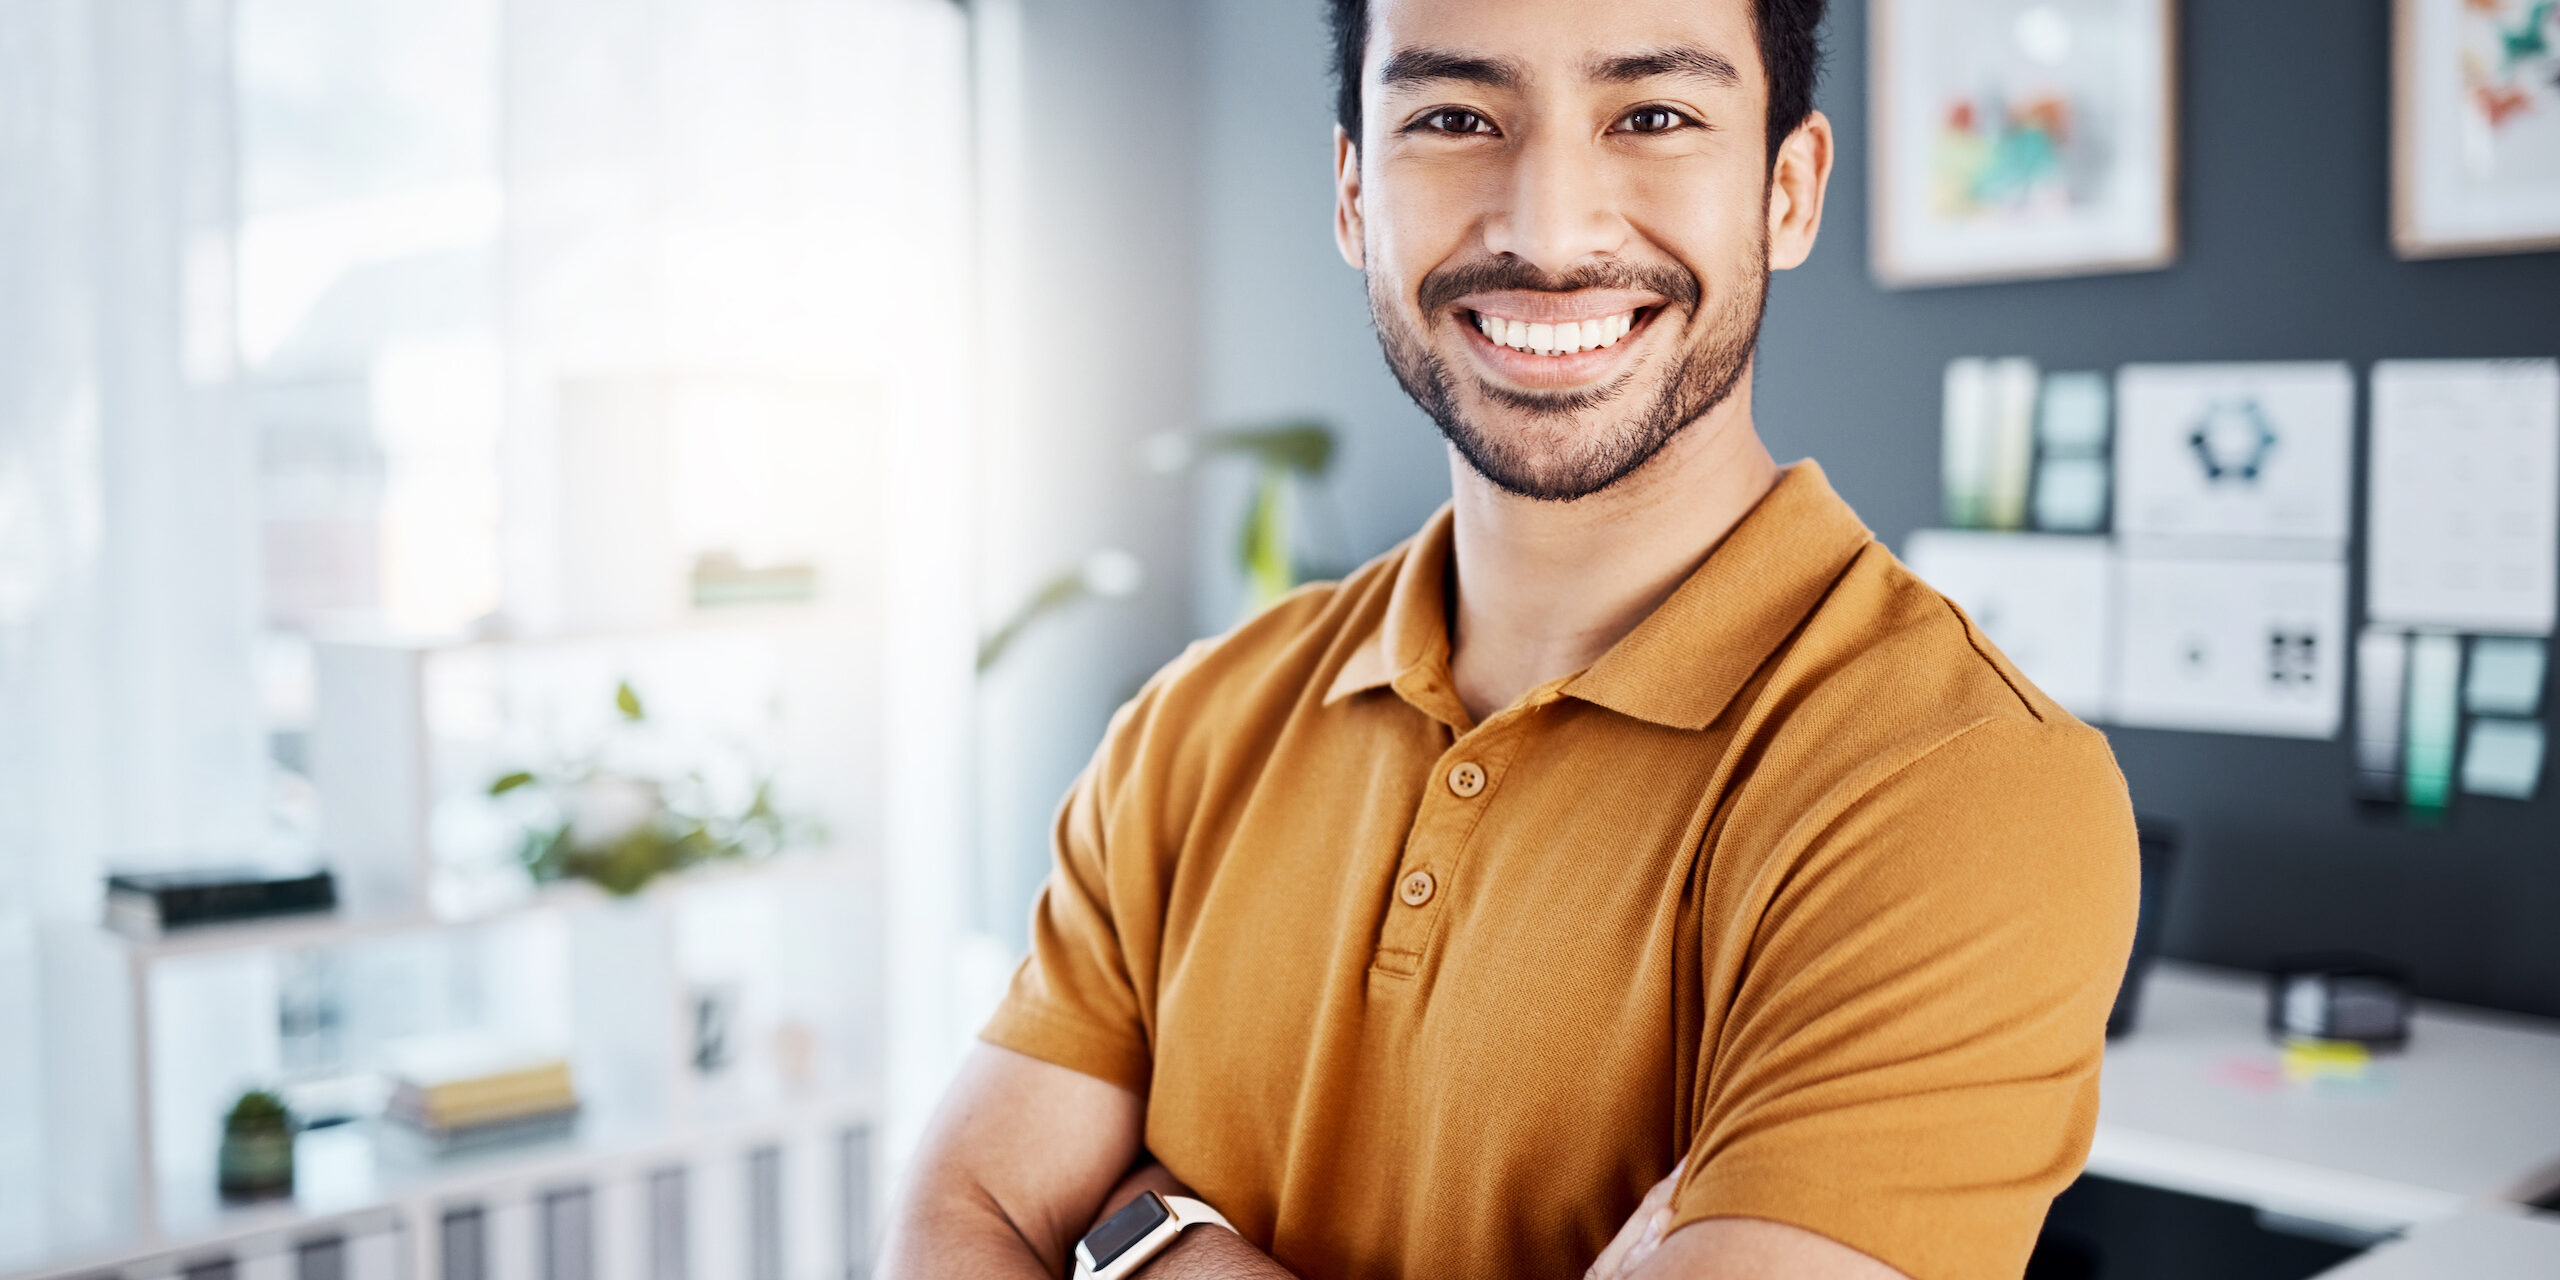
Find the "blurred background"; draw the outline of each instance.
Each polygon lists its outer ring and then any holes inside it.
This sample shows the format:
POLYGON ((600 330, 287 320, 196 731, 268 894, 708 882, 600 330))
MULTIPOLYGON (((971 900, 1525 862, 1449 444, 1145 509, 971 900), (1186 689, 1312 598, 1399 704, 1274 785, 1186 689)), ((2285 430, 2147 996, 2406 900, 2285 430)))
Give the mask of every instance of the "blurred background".
MULTIPOLYGON (((1318 0, 9 0, 0 4, 0 1276, 775 1279, 866 1274, 882 1201, 934 1098, 1022 951, 1054 807, 1116 706, 1165 660, 1288 589, 1384 552, 1448 497, 1443 447, 1378 360, 1359 282, 1332 247, 1328 57, 1318 0)), ((2467 13, 2543 50, 2500 45, 2523 173, 2560 175, 2550 7, 2469 1, 1835 4, 1821 92, 1841 147, 1820 250, 1774 283, 1757 379, 1759 425, 1780 459, 1813 456, 1879 535, 1958 595, 2042 682, 2142 643, 1997 621, 2040 549, 2089 556, 2105 592, 2143 548, 2120 473, 2068 511, 2055 375, 2098 372, 2098 436, 2136 429, 2126 365, 2334 365, 2353 405, 2379 404, 2382 361, 2547 361, 2560 348, 2560 231, 2427 241, 2392 213, 2411 162, 2394 90, 2423 24, 2467 13), (2012 109, 2039 146, 2096 136, 2104 160, 2149 156, 2148 225, 2004 266, 1900 218, 1869 111, 1893 83, 1877 22, 1980 18, 1930 26, 1993 53, 2125 46, 2131 79, 2064 103, 2122 127, 2012 109), (2046 415, 1981 427, 2012 387, 2046 415)), ((2139 708, 2114 675, 2090 696, 2144 816, 2153 1001, 2113 1051, 2095 1172, 2059 1206, 2036 1275, 2312 1276, 2458 1229, 2560 1267, 2525 1207, 2560 1178, 2560 802, 2541 789, 2552 475, 2526 470, 2540 497, 2541 624, 2412 618, 2368 599, 2372 526, 2349 515, 2264 558, 2334 565, 2333 599, 2307 606, 2301 673, 2327 709, 2256 722, 2139 708), (2271 970, 2307 971, 2320 1009, 2387 1004, 2381 1033, 2313 1016, 2283 1045, 2266 1034, 2271 970), (2505 737, 2488 785, 2428 791, 2428 743, 2489 719, 2505 737), (2430 703, 2441 653, 2498 697, 2430 703)), ((2381 421, 2350 407, 2335 433, 2337 510, 2373 501, 2381 421)), ((1966 189, 2023 217, 2082 196, 1966 189)), ((1900 183, 1946 192, 1951 134, 1900 183)), ((2523 364, 2520 439, 2538 439, 2541 365, 2523 364)))

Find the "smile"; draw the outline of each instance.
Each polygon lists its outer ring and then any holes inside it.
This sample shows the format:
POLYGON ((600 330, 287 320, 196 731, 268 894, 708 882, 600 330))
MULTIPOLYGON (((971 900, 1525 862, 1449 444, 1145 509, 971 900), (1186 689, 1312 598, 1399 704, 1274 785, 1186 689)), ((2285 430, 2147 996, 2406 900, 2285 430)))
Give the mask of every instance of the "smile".
POLYGON ((1556 357, 1614 346, 1634 328, 1638 314, 1633 310, 1599 318, 1557 323, 1533 322, 1506 318, 1479 311, 1471 313, 1480 332, 1493 344, 1534 355, 1556 357))

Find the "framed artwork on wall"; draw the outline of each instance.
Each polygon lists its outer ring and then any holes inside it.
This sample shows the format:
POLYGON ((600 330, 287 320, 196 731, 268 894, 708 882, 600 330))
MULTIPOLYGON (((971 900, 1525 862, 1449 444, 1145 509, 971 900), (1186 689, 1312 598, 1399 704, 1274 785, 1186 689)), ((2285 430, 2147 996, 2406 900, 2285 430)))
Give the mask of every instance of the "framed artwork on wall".
POLYGON ((1902 287, 2158 269, 2177 256, 2175 132, 2175 0, 1870 0, 1872 268, 1881 284, 1902 287))
POLYGON ((2549 0, 2397 0, 2394 23, 2392 240, 2400 256, 2412 258, 2560 249, 2560 7, 2549 0))

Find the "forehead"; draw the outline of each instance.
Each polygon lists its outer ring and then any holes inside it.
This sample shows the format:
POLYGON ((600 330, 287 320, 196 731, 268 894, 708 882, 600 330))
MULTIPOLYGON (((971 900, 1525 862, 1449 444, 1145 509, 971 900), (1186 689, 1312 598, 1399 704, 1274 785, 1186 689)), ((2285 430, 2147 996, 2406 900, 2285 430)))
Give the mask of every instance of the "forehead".
POLYGON ((1421 49, 1510 62, 1526 71, 1534 82, 1578 82, 1588 78, 1589 69, 1629 55, 1686 47, 1718 56, 1740 73, 1743 87, 1756 86, 1764 76, 1758 55, 1754 0, 1372 0, 1362 79, 1374 86, 1387 59, 1401 52, 1421 49))

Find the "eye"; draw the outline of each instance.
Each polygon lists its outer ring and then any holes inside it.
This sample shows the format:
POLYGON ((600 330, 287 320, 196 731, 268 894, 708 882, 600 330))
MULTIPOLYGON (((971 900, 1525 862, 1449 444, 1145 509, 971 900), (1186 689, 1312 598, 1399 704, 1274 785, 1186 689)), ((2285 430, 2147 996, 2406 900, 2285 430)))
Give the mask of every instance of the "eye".
POLYGON ((1621 128, 1627 132, 1645 134, 1666 132, 1690 123, 1689 119, 1671 108, 1660 106, 1644 106, 1629 112, 1621 121, 1621 128))
POLYGON ((1476 112, 1469 109, 1450 107, 1432 110, 1417 121, 1415 127, 1445 134, 1488 134, 1494 132, 1490 122, 1476 112))

